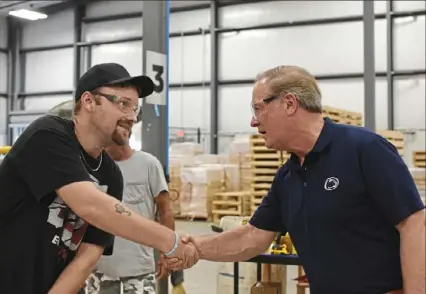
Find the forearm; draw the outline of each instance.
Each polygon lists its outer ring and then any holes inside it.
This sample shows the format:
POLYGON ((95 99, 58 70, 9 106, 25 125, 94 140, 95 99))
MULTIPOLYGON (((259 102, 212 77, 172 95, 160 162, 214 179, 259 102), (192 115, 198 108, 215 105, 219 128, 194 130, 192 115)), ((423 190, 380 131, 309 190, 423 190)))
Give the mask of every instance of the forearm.
POLYGON ((68 265, 58 278, 53 286, 47 294, 73 294, 77 293, 80 289, 84 287, 86 281, 92 271, 93 267, 87 267, 87 264, 83 260, 75 259, 68 265))
POLYGON ((425 244, 425 238, 426 234, 424 217, 423 220, 418 222, 415 226, 408 228, 401 233, 401 261, 403 277, 404 293, 411 294, 422 294, 426 293, 426 288, 425 283, 426 277, 425 262, 426 258, 425 253, 426 249, 425 244))
POLYGON ((86 199, 68 199, 68 205, 81 217, 94 226, 112 234, 134 242, 154 248, 162 252, 168 252, 173 246, 175 237, 173 231, 155 222, 145 218, 126 207, 116 199, 105 194, 95 189, 88 190, 89 195, 83 195, 86 199))
POLYGON ((231 262, 244 261, 256 256, 265 251, 273 237, 273 233, 265 238, 261 238, 254 236, 253 231, 247 226, 243 226, 226 232, 214 235, 195 237, 196 242, 199 244, 199 251, 200 259, 219 262, 231 262))
POLYGON ((91 222, 92 224, 113 234, 140 244, 157 249, 162 252, 167 252, 173 247, 174 241, 174 236, 173 231, 157 223, 147 219, 129 209, 112 197, 109 197, 108 201, 101 201, 100 205, 93 212, 87 221, 91 222))
POLYGON ((159 216, 159 220, 160 224, 172 230, 175 230, 175 224, 173 211, 170 209, 166 209, 168 210, 160 211, 159 216))

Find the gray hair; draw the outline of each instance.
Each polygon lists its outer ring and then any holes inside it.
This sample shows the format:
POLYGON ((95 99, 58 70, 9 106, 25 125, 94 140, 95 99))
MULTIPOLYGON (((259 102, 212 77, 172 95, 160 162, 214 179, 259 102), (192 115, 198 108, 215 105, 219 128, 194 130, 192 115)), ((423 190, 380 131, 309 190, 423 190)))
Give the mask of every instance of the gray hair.
POLYGON ((294 94, 294 95, 299 102, 301 107, 310 112, 318 113, 322 113, 321 93, 315 78, 306 70, 297 66, 293 66, 281 65, 267 70, 257 75, 256 82, 262 81, 263 80, 267 82, 270 90, 274 95, 284 95, 290 93, 294 94))

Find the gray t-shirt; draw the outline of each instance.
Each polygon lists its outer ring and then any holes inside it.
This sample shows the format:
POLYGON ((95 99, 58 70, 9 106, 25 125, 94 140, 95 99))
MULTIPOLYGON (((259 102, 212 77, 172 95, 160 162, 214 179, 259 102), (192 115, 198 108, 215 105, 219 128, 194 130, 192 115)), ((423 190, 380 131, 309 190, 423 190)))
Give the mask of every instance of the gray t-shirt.
MULTIPOLYGON (((164 175, 163 169, 157 158, 150 154, 142 151, 136 151, 128 160, 116 162, 120 168, 124 179, 124 184, 123 203, 132 210, 138 213, 148 219, 155 220, 155 213, 156 211, 154 199, 161 191, 168 191, 168 187, 164 175)), ((140 245, 116 236, 112 256, 102 256, 96 267, 96 271, 103 273, 113 278, 134 276, 147 274, 155 272, 155 267, 154 252, 152 248, 140 245)))

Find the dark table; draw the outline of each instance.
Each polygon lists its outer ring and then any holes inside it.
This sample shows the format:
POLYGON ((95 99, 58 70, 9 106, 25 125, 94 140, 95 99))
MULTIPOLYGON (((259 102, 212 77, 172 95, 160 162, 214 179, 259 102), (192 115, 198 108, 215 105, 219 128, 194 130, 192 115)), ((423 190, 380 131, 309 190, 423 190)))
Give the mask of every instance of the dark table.
MULTIPOLYGON (((261 282, 261 264, 269 264, 292 265, 302 265, 297 255, 285 255, 261 254, 251 259, 243 262, 252 262, 257 263, 257 280, 261 282)), ((234 262, 234 294, 239 294, 239 262, 234 262)))
MULTIPOLYGON (((269 264, 292 265, 301 265, 298 255, 289 255, 267 254, 261 254, 257 256, 244 262, 252 262, 257 263, 257 281, 261 281, 261 264, 269 264)), ((239 262, 234 262, 234 294, 239 294, 239 262)), ((211 227, 213 231, 219 233, 223 232, 222 228, 216 225, 212 225, 211 227)))

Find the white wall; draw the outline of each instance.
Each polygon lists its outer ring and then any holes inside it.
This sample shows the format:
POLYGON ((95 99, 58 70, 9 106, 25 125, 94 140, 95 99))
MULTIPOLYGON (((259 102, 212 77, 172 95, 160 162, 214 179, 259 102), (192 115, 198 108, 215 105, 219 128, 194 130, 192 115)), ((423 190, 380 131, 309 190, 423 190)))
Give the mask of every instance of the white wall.
MULTIPOLYGON (((295 64, 305 67, 315 75, 347 73, 363 73, 363 25, 360 21, 350 23, 254 30, 219 34, 219 80, 252 79, 258 72, 280 64, 295 64)), ((277 22, 305 20, 356 15, 362 15, 362 1, 264 1, 266 2, 221 7, 219 11, 220 26, 228 28, 277 22)), ((25 61, 26 73, 25 92, 63 90, 72 90, 73 72, 73 48, 52 51, 27 53, 25 61)), ((170 84, 210 81, 210 34, 170 38, 170 84)), ((169 123, 170 127, 201 128, 208 133, 210 126, 210 91, 208 87, 183 88, 170 89, 170 112, 169 123)), ((415 18, 397 19, 395 23, 395 70, 425 69, 425 16, 415 18)), ((397 128, 425 128, 425 99, 424 76, 396 78, 395 85, 395 124, 397 128)), ((225 85, 219 87, 219 131, 228 133, 253 131, 249 126, 251 85, 225 85)), ((25 27, 22 42, 24 47, 31 47, 58 44, 70 44, 73 40, 73 11, 65 11, 25 27)), ((324 104, 362 112, 364 107, 364 86, 362 79, 320 80, 324 104)), ((142 73, 142 40, 117 44, 97 45, 91 48, 92 64, 103 62, 120 62, 134 75, 142 73)), ((113 40, 142 35, 142 18, 84 24, 83 41, 113 40)), ((176 33, 210 28, 210 9, 203 9, 195 11, 171 13, 170 31, 176 33)), ((107 1, 91 3, 86 10, 86 16, 100 16, 139 11, 143 9, 141 1, 107 1)), ((386 19, 376 20, 375 33, 375 63, 377 71, 386 71, 386 19)), ((376 126, 381 129, 387 128, 387 81, 379 77, 376 81, 376 126)), ((70 97, 60 96, 33 99, 26 98, 27 110, 46 109, 70 97)), ((396 11, 406 11, 425 8, 424 1, 396 1, 394 6, 396 11)), ((407 138, 409 149, 425 149, 424 133, 407 138)), ((375 1, 376 13, 385 13, 386 1, 375 1)), ((175 6, 190 5, 191 1, 179 1, 175 6)), ((223 140, 220 146, 226 146, 223 140)))
MULTIPOLYGON (((175 84, 201 82, 210 80, 210 35, 175 37, 170 39, 170 66, 169 71, 171 84, 175 84)), ((169 126, 174 127, 195 128, 199 127, 206 131, 210 129, 210 92, 208 87, 184 88, 186 89, 174 88, 170 89, 169 100, 170 105, 169 126)), ((117 62, 123 64, 132 75, 141 74, 143 69, 142 58, 143 41, 133 41, 124 43, 92 46, 92 64, 103 62, 117 62)), ((133 19, 109 21, 98 23, 89 23, 84 26, 84 34, 83 41, 115 40, 116 39, 141 36, 143 27, 142 18, 133 18, 133 19)), ((210 18, 210 13, 208 9, 196 10, 198 11, 172 13, 170 21, 170 33, 178 33, 209 28, 210 18)), ((86 16, 91 17, 138 11, 142 11, 142 2, 132 1, 117 2, 111 1, 90 4, 86 10, 86 16)), ((139 128, 135 135, 140 136, 139 128)))
MULTIPOLYGON (((25 53, 24 62, 25 77, 24 92, 28 92, 71 91, 73 90, 74 66, 74 53, 73 48, 67 48, 53 50, 29 52, 25 53)), ((72 44, 74 39, 74 14, 72 10, 68 10, 50 16, 46 19, 28 23, 23 27, 21 39, 21 45, 23 49, 48 46, 72 44)), ((54 106, 64 101, 71 99, 73 95, 43 96, 42 97, 36 96, 32 97, 30 96, 25 98, 25 110, 32 111, 47 111, 54 106)), ((14 121, 24 121, 27 119, 14 117, 14 121)), ((27 118, 32 120, 32 117, 27 118)))
MULTIPOLYGON (((315 75, 363 72, 363 22, 350 23, 242 31, 238 33, 225 33, 220 36, 220 55, 219 76, 221 80, 253 79, 258 72, 282 64, 292 64, 303 66, 315 75)), ((295 21, 355 15, 362 15, 362 1, 271 1, 267 2, 224 7, 220 9, 220 26, 225 27, 233 27, 246 26, 291 20, 295 21)), ((396 19, 394 33, 395 47, 395 57, 394 62, 396 70, 425 69, 425 16, 414 19, 396 19)), ((395 128, 425 128, 425 84, 424 77, 397 78, 395 82, 395 128)), ((251 132, 249 123, 251 116, 249 104, 251 96, 251 85, 223 85, 219 91, 220 123, 219 127, 220 131, 251 132), (238 120, 234 114, 238 112, 238 120)), ((323 104, 360 112, 364 111, 364 86, 363 79, 347 79, 343 80, 320 80, 319 84, 323 95, 323 104)), ((376 71, 386 71, 386 19, 375 21, 375 63, 376 71)), ((378 129, 387 129, 387 83, 385 78, 377 78, 376 83, 376 124, 378 129)), ((410 149, 425 149, 424 132, 407 139, 407 163, 411 160, 410 149)), ((404 11, 418 9, 425 9, 425 3, 421 1, 397 1, 394 6, 396 11, 404 11)), ((382 13, 386 11, 386 1, 375 1, 375 13, 382 13)))
MULTIPOLYGON (((7 64, 7 54, 3 52, 0 52, 0 93, 6 94, 7 90, 7 85, 8 81, 7 74, 8 69, 7 64)), ((0 146, 6 144, 6 135, 7 131, 6 122, 6 98, 0 96, 0 146)), ((7 48, 7 23, 5 17, 0 17, 0 48, 4 49, 7 48)))

